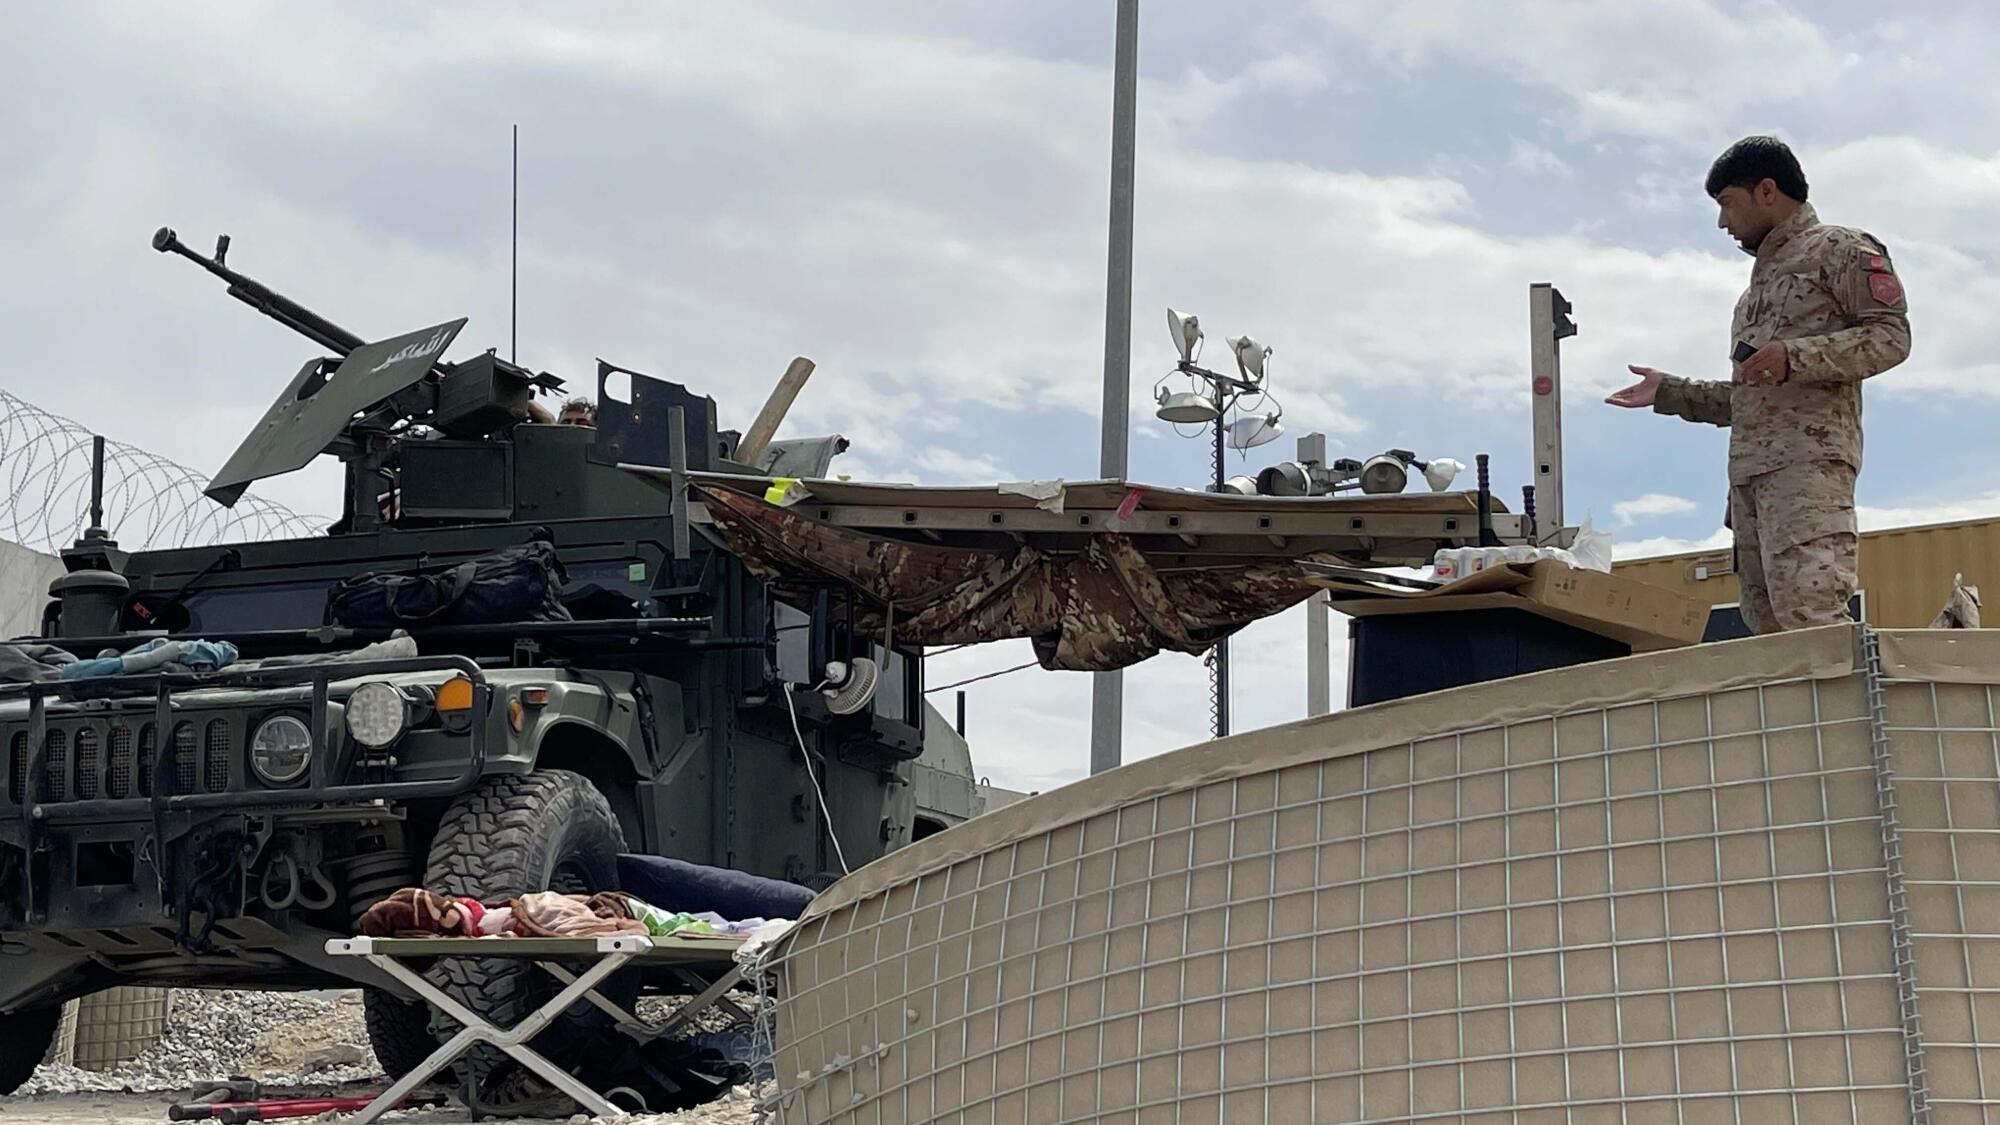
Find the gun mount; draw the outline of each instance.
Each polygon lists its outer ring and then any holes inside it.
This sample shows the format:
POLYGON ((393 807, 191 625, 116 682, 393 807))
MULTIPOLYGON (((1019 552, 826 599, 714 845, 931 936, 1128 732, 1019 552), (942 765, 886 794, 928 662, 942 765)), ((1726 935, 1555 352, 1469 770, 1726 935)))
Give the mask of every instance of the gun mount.
POLYGON ((343 524, 353 530, 369 530, 381 519, 376 497, 394 493, 403 441, 411 437, 484 443, 529 418, 533 392, 561 390, 564 380, 505 361, 492 351, 454 363, 441 358, 467 321, 463 318, 372 342, 227 265, 229 235, 220 236, 212 258, 186 247, 171 228, 160 228, 151 241, 157 251, 184 256, 228 284, 228 294, 335 353, 307 361, 210 484, 207 495, 230 506, 257 480, 297 470, 322 453, 339 457, 350 466, 343 524))

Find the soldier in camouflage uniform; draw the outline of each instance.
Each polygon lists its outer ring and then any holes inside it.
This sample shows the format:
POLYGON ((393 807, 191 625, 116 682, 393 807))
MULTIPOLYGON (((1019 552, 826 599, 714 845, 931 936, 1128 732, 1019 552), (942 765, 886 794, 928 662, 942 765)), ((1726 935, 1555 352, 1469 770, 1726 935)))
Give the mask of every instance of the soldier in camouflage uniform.
POLYGON ((1608 402, 1730 428, 1728 525, 1733 529, 1743 619, 1758 635, 1844 621, 1857 584, 1854 487, 1862 461, 1861 382, 1905 360, 1911 341, 1904 292, 1884 244, 1863 231, 1821 223, 1808 201, 1806 180, 1790 149, 1774 137, 1749 137, 1722 153, 1709 173, 1705 189, 1720 207, 1719 223, 1756 259, 1747 288, 1735 307, 1731 338, 1734 373, 1729 382, 1686 379, 1634 365, 1641 382, 1609 396, 1608 402))

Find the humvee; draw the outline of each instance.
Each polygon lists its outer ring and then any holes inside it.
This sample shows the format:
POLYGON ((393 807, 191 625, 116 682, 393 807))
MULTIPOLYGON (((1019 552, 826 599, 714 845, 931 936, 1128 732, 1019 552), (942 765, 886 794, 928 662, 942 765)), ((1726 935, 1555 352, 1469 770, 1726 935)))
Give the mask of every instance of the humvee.
MULTIPOLYGON (((464 320, 368 342, 227 265, 227 235, 204 257, 163 228, 153 246, 197 261, 240 299, 332 352, 307 362, 209 486, 212 499, 232 504, 250 484, 331 454, 345 464, 342 514, 323 537, 127 553, 104 530, 96 496, 89 531, 67 552, 38 643, 90 658, 159 636, 231 642, 239 659, 217 671, 33 679, 0 687, 0 1094, 16 1089, 42 1058, 65 1000, 120 984, 286 989, 362 985, 377 1058, 398 1075, 431 1052, 443 1024, 384 977, 323 953, 328 937, 350 935, 364 909, 404 885, 487 899, 535 890, 612 888, 620 852, 659 854, 812 885, 973 814, 977 793, 962 742, 924 700, 922 655, 847 629, 843 590, 767 585, 690 520, 686 502, 618 464, 818 476, 846 442, 835 437, 774 444, 753 465, 733 461, 739 436, 718 429, 713 400, 599 360, 596 426, 529 422, 531 398, 563 382, 488 353, 443 361, 464 320), (331 622, 328 590, 362 573, 436 574, 531 540, 554 545, 569 619, 364 630, 331 622), (878 681, 871 697, 851 690, 863 667, 878 681)), ((540 985, 506 963, 460 961, 434 969, 461 1001, 503 1017, 536 999, 540 985)))

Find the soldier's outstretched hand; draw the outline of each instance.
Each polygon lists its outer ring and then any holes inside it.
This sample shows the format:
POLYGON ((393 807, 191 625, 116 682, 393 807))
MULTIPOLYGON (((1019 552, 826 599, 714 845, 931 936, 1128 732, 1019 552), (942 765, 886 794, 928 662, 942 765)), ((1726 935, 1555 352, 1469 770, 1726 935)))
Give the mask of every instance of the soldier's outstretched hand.
POLYGON ((1649 367, 1633 365, 1627 368, 1640 379, 1638 383, 1615 392, 1605 399, 1608 404, 1628 408, 1647 408, 1653 406, 1663 373, 1649 367))

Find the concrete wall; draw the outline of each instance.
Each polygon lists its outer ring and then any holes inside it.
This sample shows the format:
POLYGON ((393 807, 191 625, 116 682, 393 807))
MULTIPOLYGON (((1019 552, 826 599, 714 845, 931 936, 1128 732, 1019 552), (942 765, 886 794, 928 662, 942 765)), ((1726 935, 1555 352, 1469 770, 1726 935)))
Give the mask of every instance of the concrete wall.
POLYGON ((60 559, 0 539, 0 639, 38 633, 50 583, 65 571, 60 559))

